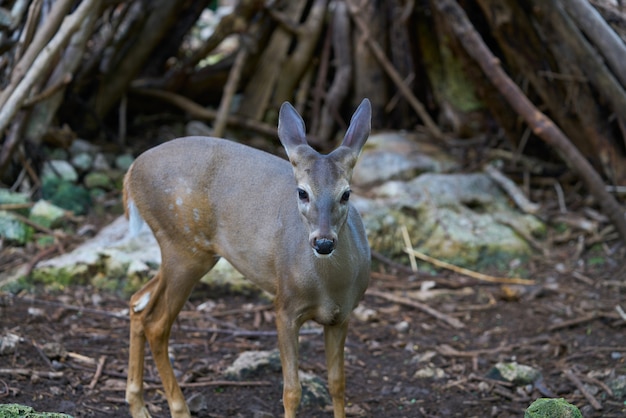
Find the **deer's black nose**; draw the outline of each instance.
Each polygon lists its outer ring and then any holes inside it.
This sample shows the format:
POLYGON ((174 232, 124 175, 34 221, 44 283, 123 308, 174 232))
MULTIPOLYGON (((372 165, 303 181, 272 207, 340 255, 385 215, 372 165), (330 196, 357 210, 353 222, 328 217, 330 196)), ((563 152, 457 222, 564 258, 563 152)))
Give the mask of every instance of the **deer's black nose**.
POLYGON ((316 239, 314 242, 314 250, 319 254, 323 255, 327 255, 331 253, 334 249, 335 248, 335 244, 334 240, 329 239, 325 238, 320 238, 322 239, 316 239))

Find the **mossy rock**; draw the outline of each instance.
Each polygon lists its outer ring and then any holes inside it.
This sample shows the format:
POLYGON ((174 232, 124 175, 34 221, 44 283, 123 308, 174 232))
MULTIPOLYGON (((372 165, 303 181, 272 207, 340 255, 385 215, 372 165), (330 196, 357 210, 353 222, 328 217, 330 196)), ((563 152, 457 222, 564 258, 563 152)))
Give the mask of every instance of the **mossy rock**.
POLYGON ((61 413, 43 412, 37 412, 31 407, 23 405, 17 404, 7 404, 3 405, 0 405, 0 418, 71 418, 73 416, 61 413))
POLYGON ((91 198, 89 193, 84 187, 76 185, 70 182, 56 178, 51 178, 44 181, 42 187, 42 194, 43 198, 64 209, 72 211, 76 214, 80 215, 86 213, 91 204, 91 198))
POLYGON ((582 414, 576 406, 567 402, 567 401, 562 398, 539 398, 531 404, 525 412, 524 418, 583 418, 582 414))

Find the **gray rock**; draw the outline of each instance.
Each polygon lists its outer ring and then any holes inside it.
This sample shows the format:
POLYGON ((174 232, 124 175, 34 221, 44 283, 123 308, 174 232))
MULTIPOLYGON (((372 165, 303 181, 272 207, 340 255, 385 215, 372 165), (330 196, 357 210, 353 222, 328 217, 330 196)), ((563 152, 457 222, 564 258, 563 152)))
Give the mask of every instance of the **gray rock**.
POLYGON ((95 171, 88 173, 85 177, 83 181, 84 185, 89 189, 101 188, 104 189, 110 189, 112 186, 112 181, 110 177, 106 173, 95 171))
POLYGON ((72 165, 80 171, 85 172, 91 169, 93 165, 94 159, 92 155, 86 152, 82 152, 72 157, 71 161, 72 165))
POLYGON ((25 224, 18 219, 11 213, 7 211, 0 211, 0 237, 12 244, 19 245, 25 245, 30 239, 34 232, 33 228, 25 224))
POLYGON ((353 184, 358 187, 369 187, 393 180, 411 180, 421 173, 430 172, 440 172, 449 171, 459 165, 440 148, 429 142, 421 142, 413 135, 396 132, 377 133, 370 136, 360 156, 353 174, 353 184))
POLYGON ((498 362, 488 374, 488 377, 509 382, 519 386, 523 386, 528 384, 532 384, 537 381, 543 379, 540 371, 530 366, 519 364, 515 362, 498 362))
POLYGON ((126 172, 134 161, 134 157, 132 155, 128 154, 124 154, 117 156, 115 159, 115 167, 124 172, 126 172))
POLYGON ((233 363, 226 369, 224 373, 227 378, 237 380, 242 380, 246 378, 257 374, 265 369, 276 371, 280 370, 280 357, 279 352, 276 348, 275 350, 265 351, 248 351, 241 353, 233 363))
POLYGON ((42 171, 42 182, 44 182, 48 179, 52 179, 59 178, 66 181, 70 182, 74 182, 78 179, 78 175, 76 170, 68 161, 62 160, 52 160, 45 162, 42 171))
POLYGON ((65 217, 65 211, 61 208, 45 200, 39 200, 32 208, 30 212, 29 219, 48 228, 57 227, 65 217))
POLYGON ((495 260, 505 260, 530 254, 530 247, 518 231, 522 231, 529 236, 538 235, 544 232, 544 225, 534 216, 521 213, 509 204, 509 199, 486 174, 437 174, 427 173, 408 181, 390 181, 370 191, 371 199, 363 199, 356 196, 353 201, 362 215, 368 234, 373 249, 389 256, 404 257, 404 242, 400 233, 401 227, 407 227, 414 248, 431 256, 462 265, 474 265, 495 260))

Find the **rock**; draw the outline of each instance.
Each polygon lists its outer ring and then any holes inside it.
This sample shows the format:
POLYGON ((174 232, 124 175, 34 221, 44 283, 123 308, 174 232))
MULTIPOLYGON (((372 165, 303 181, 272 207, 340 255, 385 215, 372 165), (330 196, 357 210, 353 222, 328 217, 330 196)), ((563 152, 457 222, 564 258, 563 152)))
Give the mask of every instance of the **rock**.
POLYGON ((519 386, 531 384, 543 378, 540 371, 532 367, 514 362, 499 362, 488 372, 487 377, 493 379, 507 381, 519 386))
POLYGON ((210 405, 213 400, 207 395, 203 393, 193 393, 187 400, 187 404, 190 411, 196 415, 200 416, 205 414, 200 414, 204 411, 208 410, 210 405))
POLYGON ((281 368, 280 357, 278 349, 267 351, 248 351, 241 353, 233 363, 226 369, 224 373, 227 378, 235 380, 241 380, 256 375, 266 369, 273 371, 279 371, 281 368))
POLYGON ((0 355, 6 355, 14 353, 16 351, 17 347, 21 340, 21 338, 19 335, 8 332, 3 333, 5 334, 0 335, 0 355))
POLYGON ((36 412, 33 408, 28 406, 16 404, 5 404, 0 406, 0 418, 22 418, 26 417, 31 418, 72 418, 72 416, 66 414, 58 413, 46 412, 40 413, 36 412))
POLYGON ((71 144, 69 150, 71 155, 74 156, 84 153, 92 155, 96 154, 99 150, 99 147, 86 140, 82 139, 74 139, 71 144))
POLYGON ((185 128, 185 135, 190 136, 212 136, 212 130, 209 126, 204 123, 200 121, 189 121, 185 128))
POLYGON ((85 177, 83 181, 84 185, 89 189, 101 188, 104 189, 112 189, 112 182, 110 177, 106 173, 95 171, 88 173, 85 177))
POLYGON ((25 224, 15 217, 11 212, 0 210, 0 236, 9 243, 16 245, 25 245, 31 238, 34 232, 33 228, 30 226, 25 224))
POLYGON ((619 400, 624 400, 626 397, 626 375, 618 375, 607 383, 609 387, 612 391, 615 398, 619 400))
MULTIPOLYGON (((12 192, 6 189, 0 189, 0 204, 26 204, 30 202, 30 199, 28 195, 24 193, 20 193, 12 192)), ((22 212, 25 213, 27 212, 22 212)))
POLYGON ((71 161, 72 165, 80 171, 85 172, 91 169, 93 165, 94 159, 91 154, 84 152, 76 155, 72 157, 71 161))
POLYGON ((325 381, 319 377, 313 374, 299 371, 299 376, 302 387, 302 392, 301 405, 317 405, 321 406, 330 405, 332 401, 327 391, 325 381))
POLYGON ((115 167, 124 172, 125 172, 129 169, 132 164, 134 160, 133 156, 129 154, 124 154, 117 156, 115 159, 115 167))
POLYGON ((103 153, 96 153, 93 165, 93 169, 97 171, 107 171, 111 169, 111 165, 106 157, 103 153))
POLYGON ((32 221, 48 228, 53 228, 58 226, 65 217, 65 211, 61 208, 45 200, 39 200, 31 209, 29 217, 32 221))
POLYGON ((367 188, 392 180, 411 180, 421 173, 430 172, 440 172, 452 170, 459 165, 443 150, 430 142, 421 142, 413 135, 397 132, 376 133, 370 136, 359 158, 353 174, 353 182, 355 186, 367 188))
POLYGON ((530 236, 543 234, 545 226, 535 217, 521 213, 509 204, 509 199, 486 174, 433 174, 427 173, 408 181, 391 181, 371 190, 372 199, 354 198, 353 202, 361 213, 366 227, 372 248, 388 256, 406 258, 403 250, 405 245, 400 233, 400 227, 407 227, 414 248, 431 256, 457 264, 471 266, 486 264, 492 266, 496 262, 502 261, 507 262, 515 258, 530 255, 531 249, 518 230, 530 236))
POLYGON ((360 304, 354 309, 353 313, 354 317, 363 322, 373 322, 378 320, 378 313, 376 310, 366 307, 360 304))
POLYGON ((78 175, 75 169, 68 161, 64 160, 51 160, 44 163, 41 176, 42 182, 51 179, 61 179, 70 182, 74 182, 78 180, 78 175))
POLYGON ((57 178, 47 178, 42 185, 42 197, 54 204, 64 209, 69 210, 79 215, 86 213, 91 204, 91 198, 88 191, 84 187, 76 185, 71 182, 57 178))
POLYGON ((539 398, 530 405, 525 412, 524 418, 583 418, 582 414, 576 406, 569 403, 562 398, 555 399, 553 398, 539 398))
POLYGON ((420 379, 441 379, 446 377, 445 371, 438 367, 433 366, 431 363, 422 368, 415 371, 414 377, 420 379))

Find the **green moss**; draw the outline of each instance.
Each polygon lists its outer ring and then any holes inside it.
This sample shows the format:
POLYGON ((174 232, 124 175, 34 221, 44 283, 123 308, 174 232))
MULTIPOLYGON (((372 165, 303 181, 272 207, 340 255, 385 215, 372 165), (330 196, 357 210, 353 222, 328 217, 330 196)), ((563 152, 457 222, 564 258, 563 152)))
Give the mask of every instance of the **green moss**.
POLYGON ((569 403, 565 400, 561 398, 556 399, 540 398, 531 404, 524 414, 524 418, 583 418, 581 413, 577 407, 569 403))
POLYGON ((0 418, 68 418, 73 418, 69 415, 60 413, 42 412, 41 413, 37 412, 31 407, 23 405, 15 404, 6 404, 4 405, 0 405, 0 418))

